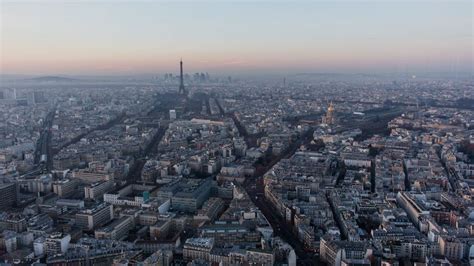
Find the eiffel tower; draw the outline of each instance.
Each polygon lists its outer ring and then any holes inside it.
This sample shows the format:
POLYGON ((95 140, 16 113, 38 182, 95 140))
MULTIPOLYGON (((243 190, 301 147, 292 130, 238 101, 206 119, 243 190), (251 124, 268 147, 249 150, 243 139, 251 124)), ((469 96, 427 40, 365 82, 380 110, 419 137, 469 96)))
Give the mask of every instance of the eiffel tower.
POLYGON ((183 73, 183 63, 181 59, 180 64, 180 79, 179 94, 184 95, 186 94, 185 87, 184 88, 183 73))

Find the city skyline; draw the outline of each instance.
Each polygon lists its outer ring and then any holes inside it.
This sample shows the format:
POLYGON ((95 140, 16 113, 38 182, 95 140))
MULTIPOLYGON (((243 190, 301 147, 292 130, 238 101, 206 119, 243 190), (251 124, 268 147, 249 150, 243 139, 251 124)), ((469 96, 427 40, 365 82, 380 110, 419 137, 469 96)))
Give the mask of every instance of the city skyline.
POLYGON ((196 0, 192 2, 157 0, 0 0, 0 265, 183 265, 336 266, 474 265, 474 139, 473 2, 465 0, 367 0, 196 0))
POLYGON ((396 2, 381 2, 337 1, 332 3, 320 1, 293 4, 286 2, 231 3, 201 2, 196 3, 142 2, 122 2, 115 4, 105 1, 98 3, 69 1, 35 2, 18 2, 2 1, 1 74, 37 74, 104 75, 176 72, 175 63, 182 57, 186 62, 188 72, 205 71, 216 74, 327 72, 352 73, 382 73, 423 72, 472 73, 472 3, 468 1, 447 2, 443 1, 396 2))

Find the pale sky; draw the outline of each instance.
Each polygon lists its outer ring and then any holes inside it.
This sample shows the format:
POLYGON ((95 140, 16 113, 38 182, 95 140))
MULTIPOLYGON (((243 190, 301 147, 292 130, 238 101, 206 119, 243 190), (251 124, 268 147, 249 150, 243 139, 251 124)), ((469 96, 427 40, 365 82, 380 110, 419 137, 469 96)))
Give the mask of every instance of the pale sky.
POLYGON ((473 56, 473 1, 443 1, 439 0, 409 1, 354 1, 241 1, 235 2, 209 1, 177 2, 151 1, 78 1, 21 1, 1 1, 1 72, 5 74, 126 74, 176 72, 179 59, 183 58, 186 72, 200 71, 214 73, 263 72, 405 72, 409 71, 432 72, 472 72, 473 56))

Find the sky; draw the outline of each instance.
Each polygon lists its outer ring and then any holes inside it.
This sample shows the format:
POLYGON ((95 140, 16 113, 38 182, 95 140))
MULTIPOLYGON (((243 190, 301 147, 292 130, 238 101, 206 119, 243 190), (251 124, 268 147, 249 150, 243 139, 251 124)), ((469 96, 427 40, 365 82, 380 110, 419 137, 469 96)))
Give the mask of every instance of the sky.
POLYGON ((473 2, 468 0, 376 1, 339 0, 327 1, 191 1, 113 1, 109 0, 81 1, 0 0, 1 34, 0 70, 2 74, 67 74, 72 75, 158 73, 177 72, 180 58, 184 60, 185 72, 234 73, 296 73, 331 72, 352 73, 451 72, 456 71, 473 73, 473 2))

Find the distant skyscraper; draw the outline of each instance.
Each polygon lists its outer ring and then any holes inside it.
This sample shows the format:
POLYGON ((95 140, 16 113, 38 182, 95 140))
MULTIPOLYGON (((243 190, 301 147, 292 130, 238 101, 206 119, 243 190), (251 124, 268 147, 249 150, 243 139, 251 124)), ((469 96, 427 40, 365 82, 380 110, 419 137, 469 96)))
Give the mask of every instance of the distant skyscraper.
POLYGON ((34 91, 33 94, 33 100, 35 104, 42 103, 43 103, 47 102, 47 98, 45 96, 44 91, 34 91))
POLYGON ((183 76, 183 63, 181 59, 180 64, 180 79, 179 94, 185 95, 183 94, 185 94, 185 90, 183 76))
POLYGON ((176 110, 172 109, 170 111, 169 109, 169 114, 170 120, 176 120, 177 116, 176 114, 176 110))

